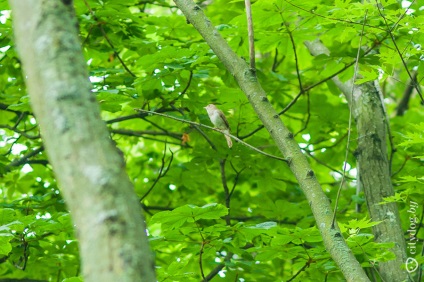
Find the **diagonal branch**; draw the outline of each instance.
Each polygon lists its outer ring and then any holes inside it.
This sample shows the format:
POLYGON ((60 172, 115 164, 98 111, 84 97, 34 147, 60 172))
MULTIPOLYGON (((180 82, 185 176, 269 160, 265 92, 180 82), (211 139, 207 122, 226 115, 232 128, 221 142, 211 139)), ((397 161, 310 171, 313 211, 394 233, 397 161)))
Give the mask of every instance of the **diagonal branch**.
MULTIPOLYGON (((424 98, 419 87, 418 88, 418 84, 414 81, 413 76, 409 70, 407 65, 403 57, 402 53, 399 49, 393 34, 392 31, 397 25, 397 24, 404 16, 407 13, 408 9, 406 9, 404 13, 395 24, 392 28, 389 28, 389 25, 386 18, 382 12, 379 5, 379 1, 376 0, 376 6, 380 15, 383 19, 387 27, 387 32, 389 35, 401 60, 408 75, 410 79, 411 83, 416 90, 422 102, 424 102, 424 98)), ((410 5, 412 5, 415 0, 413 1, 412 1, 410 5)))
POLYGON ((31 151, 25 155, 21 158, 13 161, 8 165, 7 164, 6 168, 9 168, 22 165, 23 164, 28 163, 29 159, 44 151, 44 147, 42 146, 32 151, 31 151))
POLYGON ((164 177, 166 175, 169 170, 173 160, 173 153, 170 149, 171 155, 168 165, 165 169, 165 163, 166 163, 165 159, 166 153, 166 146, 167 144, 165 143, 163 155, 161 161, 161 166, 159 170, 158 176, 156 178, 154 182, 151 186, 140 199, 140 202, 142 202, 150 193, 154 188, 160 179, 164 177))
POLYGON ((195 27, 217 56, 236 80, 260 119, 263 123, 281 152, 289 161, 290 168, 294 174, 310 205, 319 229, 321 233, 325 247, 332 257, 348 281, 370 281, 361 266, 347 245, 337 226, 333 229, 331 227, 331 213, 332 209, 328 199, 314 175, 306 158, 301 151, 292 134, 281 120, 279 115, 268 100, 266 94, 254 73, 244 61, 236 54, 213 26, 210 21, 204 14, 200 7, 190 0, 173 0, 186 17, 188 21, 195 27))
POLYGON ((156 131, 150 130, 138 131, 123 129, 111 129, 110 132, 114 134, 124 135, 129 136, 144 137, 145 135, 160 136, 168 136, 178 140, 181 140, 181 136, 183 136, 179 133, 166 131, 156 131))
POLYGON ((190 124, 194 126, 199 126, 203 127, 219 132, 228 136, 229 136, 237 141, 242 144, 259 153, 269 157, 275 159, 287 162, 287 159, 266 153, 247 143, 241 140, 235 136, 231 134, 224 132, 219 129, 215 128, 202 124, 182 119, 167 115, 151 111, 149 111, 141 109, 134 109, 137 110, 137 111, 147 113, 161 116, 176 120, 182 122, 190 124))
POLYGON ((292 46, 294 54, 295 60, 295 64, 296 70, 299 86, 300 92, 303 92, 303 88, 300 74, 299 67, 298 58, 296 50, 296 46, 294 40, 293 35, 287 23, 284 23, 285 26, 289 36, 292 46))

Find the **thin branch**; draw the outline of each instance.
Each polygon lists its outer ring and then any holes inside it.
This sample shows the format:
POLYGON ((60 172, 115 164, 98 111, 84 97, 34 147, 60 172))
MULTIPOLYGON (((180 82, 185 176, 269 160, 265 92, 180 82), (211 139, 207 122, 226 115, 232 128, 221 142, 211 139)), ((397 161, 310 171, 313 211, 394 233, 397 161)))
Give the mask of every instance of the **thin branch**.
POLYGON ((138 131, 122 129, 110 129, 110 132, 114 134, 124 135, 129 136, 144 137, 144 135, 163 136, 167 136, 171 137, 175 139, 181 140, 182 134, 174 132, 162 131, 164 132, 158 131, 148 130, 138 131))
MULTIPOLYGON (((386 18, 383 14, 379 6, 380 3, 376 0, 376 4, 377 8, 387 27, 387 31, 391 38, 396 50, 409 77, 411 82, 416 90, 420 97, 422 102, 424 103, 424 98, 422 94, 420 89, 416 83, 414 83, 413 77, 410 72, 401 52, 398 47, 396 43, 396 41, 392 33, 392 31, 400 20, 402 19, 407 12, 409 8, 405 10, 404 14, 400 17, 397 23, 391 28, 390 29, 386 18)), ((416 0, 412 1, 410 5, 412 5, 415 1, 416 0)))
MULTIPOLYGON (((135 114, 129 115, 127 116, 123 116, 105 121, 107 125, 108 124, 111 124, 124 121, 140 118, 143 118, 149 115, 146 113, 137 113, 135 114)), ((178 109, 176 108, 160 108, 156 110, 156 112, 161 113, 166 112, 170 112, 175 111, 178 109)))
MULTIPOLYGON (((311 145, 314 145, 314 149, 308 151, 312 152, 319 151, 323 149, 327 149, 332 148, 336 146, 341 143, 344 139, 345 138, 347 137, 348 133, 348 132, 346 133, 338 140, 332 144, 327 146, 319 147, 315 147, 315 145, 321 143, 321 142, 317 142, 317 143, 311 145)), ((329 139, 323 141, 323 142, 325 141, 329 141, 327 140, 329 139)))
MULTIPOLYGON (((19 116, 24 112, 9 109, 9 106, 11 106, 6 104, 0 103, 0 110, 2 110, 14 113, 19 116)), ((28 113, 30 112, 26 112, 24 113, 28 113)))
POLYGON ((126 65, 121 58, 115 48, 113 44, 109 38, 102 25, 104 23, 99 22, 98 19, 89 5, 87 1, 88 0, 84 0, 85 5, 86 5, 93 17, 93 19, 97 21, 99 28, 103 36, 106 40, 109 45, 113 50, 114 54, 118 59, 121 63, 124 68, 131 76, 136 77, 137 77, 126 65))
MULTIPOLYGON (((213 279, 225 266, 225 263, 220 263, 205 277, 205 281, 209 281, 213 279)), ((234 253, 228 252, 224 259, 224 262, 226 262, 230 260, 234 253)))
POLYGON ((296 50, 296 47, 292 32, 291 32, 287 23, 285 22, 284 24, 285 26, 291 42, 294 54, 295 60, 295 66, 298 80, 300 92, 303 92, 303 88, 301 78, 299 69, 298 58, 296 50))
POLYGON ((27 116, 27 114, 28 113, 24 112, 20 114, 18 118, 13 127, 15 129, 17 128, 20 123, 23 119, 23 118, 27 116))
POLYGON ((351 135, 352 115, 353 100, 353 94, 355 86, 355 82, 357 77, 359 66, 360 51, 361 49, 363 36, 364 34, 365 24, 367 19, 368 9, 365 12, 363 25, 362 27, 358 50, 357 51, 356 61, 354 69, 354 72, 350 96, 351 103, 349 103, 349 112, 348 131, 347 142, 346 146, 342 177, 336 198, 334 210, 331 227, 333 230, 335 227, 335 223, 339 200, 341 192, 346 176, 347 164, 347 160, 349 152, 350 141, 351 135))
POLYGON ((203 282, 204 281, 208 281, 205 276, 204 274, 203 265, 203 259, 204 247, 208 242, 207 243, 196 220, 195 220, 193 216, 194 222, 197 228, 199 233, 202 240, 200 249, 199 254, 199 266, 203 282))
POLYGON ((222 159, 221 161, 220 159, 220 164, 221 180, 224 191, 225 201, 225 205, 228 210, 228 214, 225 217, 226 224, 229 226, 231 225, 230 216, 230 193, 227 182, 225 170, 226 159, 222 159))
POLYGON ((403 162, 400 167, 397 171, 392 173, 391 177, 393 177, 402 171, 408 161, 409 159, 410 161, 410 157, 408 156, 406 156, 403 162))
POLYGON ((294 136, 296 136, 300 133, 306 129, 307 129, 310 119, 311 114, 310 113, 310 96, 308 91, 307 96, 307 115, 306 120, 304 125, 299 131, 294 134, 294 136))
POLYGON ((255 61, 255 56, 254 37, 254 33, 252 16, 251 7, 251 1, 249 0, 245 0, 245 4, 246 12, 248 27, 249 49, 250 68, 253 70, 256 70, 255 61))
POLYGON ((355 179, 348 176, 346 176, 344 171, 340 171, 330 166, 326 163, 322 161, 315 156, 311 154, 312 153, 307 150, 304 150, 308 156, 315 160, 317 163, 322 165, 326 167, 332 171, 337 173, 341 175, 341 176, 345 175, 344 177, 350 180, 354 180, 355 179))
POLYGON ((275 159, 282 161, 287 162, 287 159, 266 153, 243 141, 238 138, 235 136, 228 133, 222 131, 216 128, 215 128, 202 124, 186 120, 163 114, 151 111, 140 109, 134 109, 137 111, 150 114, 157 115, 176 120, 181 122, 203 127, 219 132, 228 136, 232 138, 242 144, 259 153, 269 157, 275 159))
POLYGON ((170 166, 173 160, 173 153, 170 149, 171 155, 171 156, 169 160, 168 165, 165 170, 164 172, 164 170, 166 162, 165 160, 166 152, 166 146, 167 144, 165 143, 163 155, 161 161, 161 167, 160 167, 158 175, 155 180, 151 187, 146 192, 140 199, 140 201, 143 201, 150 193, 154 188, 160 179, 164 177, 166 175, 170 168, 170 166))
POLYGON ((168 132, 168 130, 154 122, 146 118, 142 118, 145 122, 150 123, 152 126, 157 128, 163 131, 164 132, 168 132))
POLYGON ((46 166, 50 163, 49 162, 48 160, 29 160, 25 163, 28 164, 39 164, 45 166, 46 166))
POLYGON ((299 271, 295 273, 291 278, 287 280, 287 282, 291 282, 292 281, 302 272, 308 267, 309 267, 310 264, 309 259, 302 268, 298 270, 299 271))
MULTIPOLYGON (((217 149, 216 147, 210 139, 198 126, 194 125, 192 125, 194 129, 204 137, 204 138, 210 145, 213 150, 217 151, 217 149)), ((183 110, 175 108, 176 107, 171 104, 171 107, 175 109, 183 116, 185 116, 183 110)))
POLYGON ((0 128, 5 128, 13 131, 23 136, 28 139, 39 139, 40 137, 40 135, 30 135, 25 132, 27 131, 23 131, 16 128, 17 123, 13 127, 6 124, 0 124, 0 128))
POLYGON ((245 167, 239 171, 236 169, 232 163, 231 161, 230 164, 233 170, 235 171, 236 175, 234 181, 233 186, 230 192, 229 197, 231 197, 238 183, 239 177, 242 172, 247 168, 245 167))
POLYGON ((346 20, 341 19, 337 18, 328 17, 315 13, 314 10, 309 11, 297 5, 290 1, 286 1, 286 2, 294 7, 303 11, 310 14, 326 19, 333 20, 337 22, 342 22, 354 25, 359 25, 377 29, 383 31, 385 31, 386 30, 377 26, 373 26, 368 24, 346 20))
POLYGON ((31 151, 25 155, 21 158, 13 161, 8 165, 5 167, 10 169, 12 167, 19 166, 25 164, 29 161, 29 159, 43 151, 44 151, 44 147, 42 146, 38 148, 31 151))
POLYGON ((284 61, 285 57, 284 55, 279 61, 278 58, 278 48, 275 48, 275 54, 273 62, 272 69, 271 67, 272 72, 276 72, 276 70, 280 64, 284 61))
POLYGON ((90 36, 93 29, 95 25, 93 24, 91 24, 89 29, 87 33, 87 35, 82 42, 81 45, 84 46, 90 36))
POLYGON ((174 209, 173 207, 154 206, 148 206, 142 203, 141 204, 142 208, 144 211, 153 210, 166 211, 170 211, 174 209))
POLYGON ((167 137, 165 140, 156 138, 154 138, 143 136, 144 141, 145 140, 149 140, 157 142, 165 143, 175 145, 180 146, 184 148, 191 148, 193 147, 187 144, 182 144, 182 142, 181 141, 177 143, 178 142, 171 142, 167 140, 167 137))
POLYGON ((170 102, 169 103, 169 104, 174 105, 177 100, 181 97, 183 97, 185 93, 186 93, 190 86, 192 81, 193 76, 193 72, 194 71, 190 70, 190 73, 188 81, 186 86, 180 94, 174 99, 170 102))
MULTIPOLYGON (((199 266, 203 282, 204 281, 208 281, 205 276, 203 268, 203 256, 205 243, 203 240, 201 246, 199 253, 199 266)), ((203 237, 202 235, 202 238, 204 241, 203 237)))

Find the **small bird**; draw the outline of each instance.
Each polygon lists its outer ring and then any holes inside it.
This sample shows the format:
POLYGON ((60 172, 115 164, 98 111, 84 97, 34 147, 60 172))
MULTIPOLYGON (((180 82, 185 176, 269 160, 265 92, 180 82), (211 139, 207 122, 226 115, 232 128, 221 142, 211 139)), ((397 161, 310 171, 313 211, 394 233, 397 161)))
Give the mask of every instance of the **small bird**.
MULTIPOLYGON (((214 126, 218 129, 225 133, 229 134, 230 132, 230 127, 228 122, 225 116, 222 111, 217 108, 214 104, 210 104, 205 107, 204 107, 208 113, 210 119, 214 126)), ((230 137, 224 134, 225 137, 227 141, 228 147, 231 148, 232 146, 232 141, 230 137)))

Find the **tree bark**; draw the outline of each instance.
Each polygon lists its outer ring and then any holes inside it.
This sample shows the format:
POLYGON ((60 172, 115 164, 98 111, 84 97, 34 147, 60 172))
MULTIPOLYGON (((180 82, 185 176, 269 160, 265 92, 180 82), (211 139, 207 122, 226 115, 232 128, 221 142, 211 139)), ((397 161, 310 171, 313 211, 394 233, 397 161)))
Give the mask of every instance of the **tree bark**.
MULTIPOLYGON (((389 282, 403 281, 408 278, 406 271, 402 269, 406 259, 406 247, 398 209, 396 203, 381 204, 384 198, 394 195, 394 190, 392 185, 387 151, 386 128, 387 117, 385 112, 381 93, 379 92, 378 81, 369 82, 359 85, 354 85, 352 79, 343 84, 337 76, 332 79, 345 96, 348 102, 351 106, 352 114, 356 123, 358 138, 358 147, 355 153, 358 164, 358 170, 360 185, 363 188, 370 216, 373 221, 382 221, 381 223, 373 227, 373 233, 375 237, 375 241, 385 243, 394 242, 395 246, 391 250, 397 257, 393 260, 379 264, 379 271, 384 281, 389 282), (352 96, 352 87, 354 87, 353 92, 352 96)), ((330 55, 328 50, 321 42, 317 41, 305 43, 311 53, 315 56, 322 54, 330 55)))
POLYGON ((79 242, 84 281, 156 281, 152 255, 148 244, 145 225, 140 205, 125 170, 124 162, 110 138, 105 123, 101 120, 99 108, 94 95, 90 91, 88 74, 78 38, 72 0, 46 0, 42 1, 24 0, 17 1, 11 0, 15 37, 21 59, 33 110, 39 123, 46 150, 64 198, 70 210, 76 229, 76 235, 79 242))
POLYGON ((190 0, 173 0, 181 11, 182 11, 190 23, 195 27, 218 57, 237 81, 240 87, 247 97, 250 103, 277 145, 282 154, 287 158, 291 169, 298 181, 300 186, 309 202, 323 239, 324 245, 348 281, 369 281, 364 271, 347 245, 337 226, 333 229, 331 228, 332 218, 332 209, 328 199, 314 175, 306 158, 301 151, 292 134, 283 123, 275 110, 267 98, 265 92, 257 80, 254 70, 250 69, 244 60, 237 56, 204 14, 200 7, 190 0))

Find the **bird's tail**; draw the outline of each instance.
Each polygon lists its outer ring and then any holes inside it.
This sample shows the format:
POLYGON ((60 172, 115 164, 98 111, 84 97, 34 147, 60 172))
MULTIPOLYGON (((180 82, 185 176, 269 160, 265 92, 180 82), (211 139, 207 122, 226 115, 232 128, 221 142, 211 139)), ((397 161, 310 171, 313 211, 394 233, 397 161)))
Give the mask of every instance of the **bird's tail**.
POLYGON ((227 141, 228 147, 231 148, 233 144, 232 145, 232 141, 230 137, 226 135, 224 135, 227 141))

